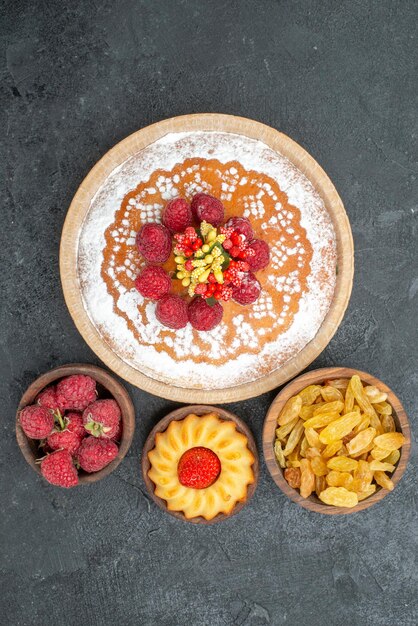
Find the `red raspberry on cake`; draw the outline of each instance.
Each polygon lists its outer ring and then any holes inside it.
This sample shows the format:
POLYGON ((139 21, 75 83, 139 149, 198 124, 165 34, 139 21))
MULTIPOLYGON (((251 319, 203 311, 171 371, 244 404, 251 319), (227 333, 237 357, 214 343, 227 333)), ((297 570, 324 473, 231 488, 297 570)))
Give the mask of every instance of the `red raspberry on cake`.
POLYGON ((169 292, 171 288, 171 280, 169 276, 162 267, 150 265, 149 266, 145 266, 135 281, 135 286, 139 293, 144 297, 153 300, 158 300, 169 292))
POLYGON ((136 239, 136 244, 139 251, 146 260, 151 263, 163 263, 169 258, 172 248, 172 241, 170 232, 163 224, 155 223, 146 223, 141 228, 137 234, 136 239))
POLYGON ((188 307, 188 314, 191 325, 198 331, 209 331, 216 327, 221 321, 223 314, 223 308, 217 301, 212 307, 202 298, 198 296, 191 301, 188 307))
POLYGON ((36 399, 38 405, 51 410, 55 413, 58 411, 61 413, 63 413, 65 409, 65 403, 63 399, 58 395, 54 386, 49 386, 39 393, 36 399))
POLYGON ((98 471, 102 469, 115 459, 118 453, 118 447, 114 441, 102 439, 97 439, 92 436, 90 436, 84 439, 78 451, 77 458, 80 468, 89 473, 98 471))
POLYGON ((62 449, 67 450, 73 457, 80 446, 83 437, 76 433, 66 429, 61 431, 55 431, 50 434, 47 439, 47 443, 51 450, 57 450, 62 449))
POLYGON ((187 325, 188 319, 187 304, 182 298, 176 295, 164 295, 157 303, 155 313, 157 320, 163 325, 175 330, 183 328, 187 325))
POLYGON ((167 203, 162 213, 162 222, 171 232, 182 232, 192 224, 192 211, 190 205, 184 198, 175 198, 167 203))
POLYGON ((254 233, 250 222, 247 218, 243 217, 233 216, 227 221, 226 226, 228 228, 232 228, 236 233, 244 235, 246 237, 246 241, 250 242, 254 238, 254 233))
POLYGON ((257 300, 260 294, 261 290, 261 286, 259 282, 252 272, 248 272, 243 275, 240 285, 233 288, 233 292, 232 296, 234 300, 238 303, 242 305, 247 305, 251 304, 257 300))
POLYGON ((222 223, 224 218, 224 208, 222 202, 218 199, 206 193, 198 193, 193 198, 191 202, 191 209, 196 220, 200 222, 205 221, 216 227, 222 223))
POLYGON ((96 387, 96 381, 88 375, 77 374, 65 378, 60 381, 56 388, 57 394, 63 406, 68 410, 83 410, 96 399, 97 394, 96 387))
POLYGON ((42 439, 48 436, 52 431, 54 427, 54 420, 53 415, 50 409, 36 405, 26 406, 20 413, 19 422, 24 432, 29 438, 36 439, 42 439))
POLYGON ((250 267, 253 271, 257 271, 262 269, 266 267, 269 263, 270 257, 270 250, 268 245, 265 241, 258 239, 254 239, 249 245, 249 249, 255 253, 251 256, 247 256, 246 259, 249 263, 250 267))
POLYGON ((103 399, 94 402, 83 411, 83 420, 84 426, 88 433, 96 437, 111 439, 117 434, 121 417, 121 413, 120 408, 116 401, 112 399, 103 399))
POLYGON ((73 462, 71 455, 67 450, 60 450, 47 455, 42 461, 40 467, 41 473, 47 481, 54 485, 66 488, 70 488, 76 486, 78 483, 78 474, 73 462))
POLYGON ((220 474, 221 468, 221 464, 217 455, 211 450, 201 446, 190 448, 183 453, 178 463, 177 472, 179 481, 183 486, 198 489, 205 489, 214 483, 220 474))

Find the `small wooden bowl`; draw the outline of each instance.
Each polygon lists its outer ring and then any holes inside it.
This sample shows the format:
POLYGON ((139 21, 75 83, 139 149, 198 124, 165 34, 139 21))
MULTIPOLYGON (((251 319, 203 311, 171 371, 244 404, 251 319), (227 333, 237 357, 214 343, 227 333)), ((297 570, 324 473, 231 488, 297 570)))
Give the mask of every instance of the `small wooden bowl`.
POLYGON ((39 464, 35 462, 39 456, 37 443, 26 436, 19 423, 19 413, 26 406, 34 403, 36 396, 46 387, 64 377, 76 374, 88 375, 97 381, 99 398, 114 398, 121 409, 123 426, 122 439, 120 443, 117 457, 108 465, 100 471, 92 473, 86 473, 81 470, 79 472, 79 484, 87 484, 95 482, 110 474, 119 464, 127 453, 131 444, 135 428, 135 413, 133 404, 126 390, 117 380, 104 370, 93 365, 85 364, 68 364, 53 369, 43 374, 30 385, 23 395, 19 403, 16 415, 16 435, 18 444, 24 457, 33 470, 41 474, 39 464))
POLYGON ((239 417, 223 408, 205 405, 192 405, 182 407, 169 413, 155 425, 147 438, 143 449, 141 462, 142 476, 149 494, 153 501, 165 512, 180 520, 196 524, 209 525, 226 520, 240 512, 247 504, 254 494, 257 487, 259 476, 259 457, 255 441, 249 427, 239 417), (236 424, 237 430, 245 435, 248 441, 248 447, 254 456, 255 461, 252 467, 254 475, 254 482, 247 488, 247 499, 243 502, 238 502, 230 514, 228 515, 221 513, 211 520, 207 520, 200 516, 188 520, 182 512, 169 511, 164 500, 155 495, 155 485, 148 475, 148 472, 151 466, 148 456, 149 451, 155 447, 155 437, 157 433, 165 431, 172 420, 181 420, 191 413, 201 416, 212 412, 216 414, 222 419, 228 421, 232 421, 236 424))
POLYGON ((325 380, 350 377, 357 374, 363 382, 376 386, 382 391, 388 394, 388 401, 393 408, 393 417, 398 431, 404 434, 406 441, 400 450, 401 455, 396 468, 391 477, 396 487, 405 470, 410 452, 410 431, 408 419, 402 404, 392 390, 381 381, 370 374, 353 369, 341 367, 331 367, 310 371, 296 378, 282 389, 272 403, 266 416, 263 428, 263 449, 265 461, 272 478, 281 490, 292 500, 301 506, 311 511, 329 515, 354 513, 368 508, 384 498, 390 492, 377 486, 376 492, 368 498, 359 502, 357 506, 349 508, 329 506, 322 503, 315 494, 306 499, 301 496, 297 490, 289 486, 276 460, 274 452, 275 432, 277 425, 277 418, 289 398, 297 394, 308 385, 317 384, 323 384, 325 380))

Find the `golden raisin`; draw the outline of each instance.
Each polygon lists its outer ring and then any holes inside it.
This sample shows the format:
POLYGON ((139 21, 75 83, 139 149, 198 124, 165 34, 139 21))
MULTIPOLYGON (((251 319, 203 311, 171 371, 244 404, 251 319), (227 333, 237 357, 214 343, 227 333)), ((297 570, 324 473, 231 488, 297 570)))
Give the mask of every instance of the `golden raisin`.
POLYGON ((400 455, 400 451, 398 450, 393 450, 388 456, 383 459, 384 461, 393 465, 394 465, 399 461, 400 455))
POLYGON ((283 453, 282 446, 282 445, 279 440, 276 440, 274 447, 275 456, 281 468, 287 467, 286 466, 286 461, 283 453))
POLYGON ((323 451, 322 450, 322 455, 324 458, 328 458, 332 457, 337 454, 337 452, 341 449, 343 444, 342 440, 337 440, 327 445, 323 451))
POLYGON ((373 440, 376 434, 376 430, 371 427, 364 430, 359 433, 352 439, 346 444, 348 453, 351 455, 354 455, 360 452, 370 444, 373 440))
POLYGON ((321 492, 319 497, 325 504, 334 506, 351 508, 357 505, 358 501, 357 494, 346 489, 342 487, 329 487, 321 492))
POLYGON ((282 426, 290 422, 299 416, 299 412, 302 406, 302 398, 299 396, 294 396, 289 399, 286 403, 278 419, 278 425, 282 426))
POLYGON ((343 456, 337 456, 328 460, 327 465, 329 469, 336 470, 343 472, 349 472, 356 469, 359 461, 343 456))
POLYGON ((301 482, 301 472, 300 468, 295 468, 291 467, 293 468, 287 468, 284 472, 284 476, 289 485, 293 488, 296 489, 300 488, 301 482))
POLYGON ((303 405, 312 405, 321 394, 321 387, 317 385, 310 385, 297 394, 301 397, 303 405))
POLYGON ((310 496, 315 487, 315 475, 311 467, 310 461, 307 459, 301 459, 301 477, 300 494, 304 499, 310 496))
POLYGON ((356 412, 351 412, 343 416, 328 424, 322 431, 319 436, 321 442, 327 444, 341 439, 351 431, 361 420, 361 415, 356 412))
POLYGON ((392 481, 384 472, 380 471, 376 471, 375 473, 374 471, 374 478, 377 484, 381 486, 381 487, 390 491, 394 490, 394 484, 392 481))
POLYGON ((298 421, 291 432, 287 441, 285 448, 283 452, 284 456, 288 456, 295 449, 301 438, 304 433, 304 424, 303 420, 298 420, 298 421))
POLYGON ((381 417, 381 426, 382 424, 383 433, 394 432, 396 431, 396 428, 393 416, 388 414, 382 414, 381 417))
POLYGON ((311 459, 311 466, 313 471, 316 476, 324 476, 327 474, 328 470, 326 462, 320 456, 316 456, 311 459))
POLYGON ((405 436, 399 432, 388 432, 390 433, 385 433, 376 437, 374 440, 375 445, 383 449, 390 451, 400 448, 404 444, 406 440, 405 436))
POLYGON ((324 401, 328 403, 330 402, 337 401, 344 402, 344 398, 342 394, 339 390, 332 386, 325 386, 320 389, 320 391, 321 395, 324 401))
POLYGON ((389 463, 376 460, 374 460, 369 463, 371 471, 393 472, 395 468, 395 466, 389 463))

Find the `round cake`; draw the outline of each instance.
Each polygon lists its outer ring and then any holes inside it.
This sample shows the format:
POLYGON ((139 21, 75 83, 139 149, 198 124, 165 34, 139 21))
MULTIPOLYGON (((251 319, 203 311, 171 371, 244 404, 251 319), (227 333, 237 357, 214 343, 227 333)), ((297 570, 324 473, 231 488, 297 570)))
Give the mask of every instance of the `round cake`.
POLYGON ((155 485, 155 494, 166 502, 168 510, 182 512, 188 520, 200 516, 207 520, 212 520, 219 514, 231 515, 237 503, 246 501, 248 488, 255 480, 252 467, 255 459, 248 446, 248 438, 238 431, 234 422, 221 419, 214 412, 201 416, 190 414, 182 420, 172 420, 165 431, 155 434, 155 446, 148 454, 150 464, 149 477, 155 485))
MULTIPOLYGON (((336 239, 331 219, 320 196, 305 175, 284 157, 262 142, 237 134, 215 131, 169 133, 129 158, 109 175, 92 200, 80 232, 78 243, 77 269, 84 307, 92 323, 102 338, 121 359, 138 371, 165 384, 187 388, 219 390, 256 380, 276 370, 300 351, 318 332, 332 301, 336 278, 336 239), (135 280, 146 263, 136 247, 136 235, 144 224, 161 221, 162 210, 169 200, 180 196, 190 201, 194 195, 202 192, 213 195, 224 204, 226 220, 234 215, 249 218, 256 238, 266 241, 270 250, 270 263, 256 274, 262 288, 259 298, 246 307, 232 300, 224 303, 222 321, 212 330, 201 332, 189 325, 173 330, 156 319, 154 303, 142 296, 135 287, 135 280)), ((176 269, 174 264, 166 267, 167 271, 176 269)))

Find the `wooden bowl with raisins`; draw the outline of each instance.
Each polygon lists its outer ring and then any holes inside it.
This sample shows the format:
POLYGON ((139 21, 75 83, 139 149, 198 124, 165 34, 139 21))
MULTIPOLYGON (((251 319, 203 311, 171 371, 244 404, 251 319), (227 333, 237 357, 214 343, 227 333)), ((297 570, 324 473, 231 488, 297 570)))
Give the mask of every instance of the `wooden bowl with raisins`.
POLYGON ((368 373, 344 367, 331 367, 311 371, 296 378, 281 390, 269 408, 263 427, 263 450, 266 463, 273 480, 288 497, 306 509, 325 514, 346 514, 366 509, 382 499, 395 488, 404 473, 410 453, 410 430, 407 416, 399 399, 384 383, 368 373))

